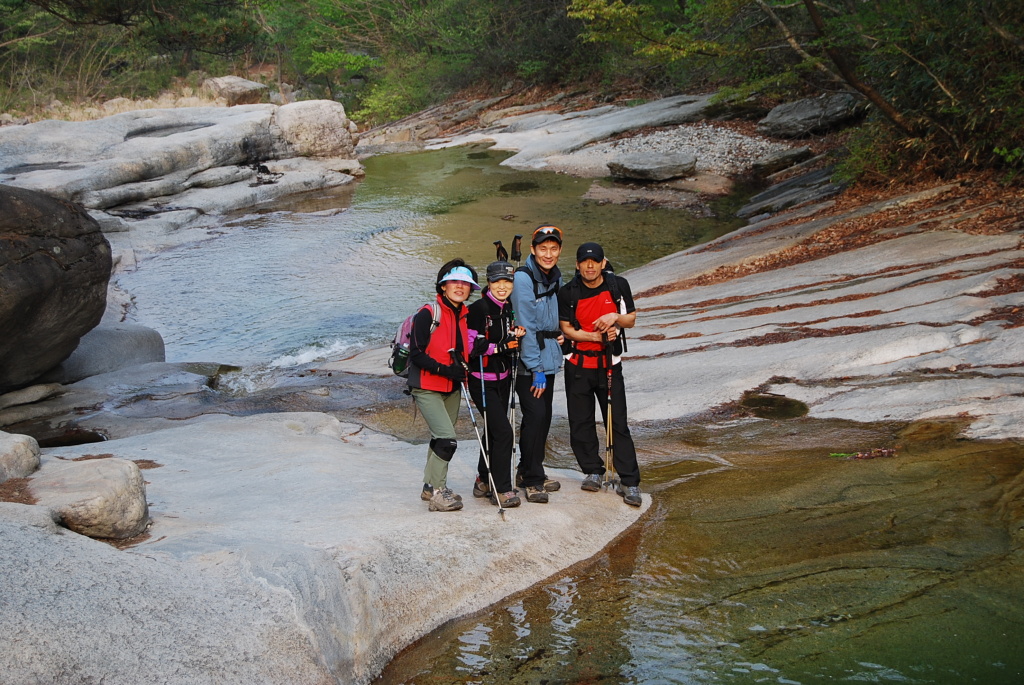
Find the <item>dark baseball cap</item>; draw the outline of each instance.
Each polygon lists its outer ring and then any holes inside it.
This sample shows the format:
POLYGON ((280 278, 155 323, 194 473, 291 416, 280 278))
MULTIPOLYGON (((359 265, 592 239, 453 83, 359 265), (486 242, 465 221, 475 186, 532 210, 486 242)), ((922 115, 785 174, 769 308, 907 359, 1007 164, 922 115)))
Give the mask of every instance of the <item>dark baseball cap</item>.
POLYGON ((576 262, 578 263, 589 259, 600 263, 605 258, 603 249, 598 243, 592 242, 587 242, 579 246, 576 255, 576 262))
POLYGON ((487 268, 486 273, 487 282, 492 283, 501 280, 513 281, 515 269, 512 264, 506 261, 501 260, 490 263, 487 268))

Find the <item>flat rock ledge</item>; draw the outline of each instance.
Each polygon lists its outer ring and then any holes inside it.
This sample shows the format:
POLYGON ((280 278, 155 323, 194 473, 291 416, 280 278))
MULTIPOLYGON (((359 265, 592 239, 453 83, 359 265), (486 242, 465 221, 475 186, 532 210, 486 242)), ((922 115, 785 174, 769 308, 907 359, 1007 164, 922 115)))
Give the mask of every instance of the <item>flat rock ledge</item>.
POLYGON ((205 416, 168 429, 94 445, 45 449, 44 460, 73 460, 101 449, 108 461, 144 459, 151 525, 147 538, 125 552, 57 526, 49 507, 0 503, 0 593, 6 608, 0 615, 0 668, 10 682, 367 683, 403 647, 453 618, 475 612, 590 557, 631 526, 651 504, 648 496, 639 510, 626 506, 616 494, 581 492, 577 471, 557 472, 564 485, 548 505, 524 505, 500 517, 495 507, 470 496, 476 461, 475 443, 464 441, 451 466, 449 485, 466 495, 462 512, 432 514, 418 497, 426 449, 317 413, 284 413, 247 417, 205 416))

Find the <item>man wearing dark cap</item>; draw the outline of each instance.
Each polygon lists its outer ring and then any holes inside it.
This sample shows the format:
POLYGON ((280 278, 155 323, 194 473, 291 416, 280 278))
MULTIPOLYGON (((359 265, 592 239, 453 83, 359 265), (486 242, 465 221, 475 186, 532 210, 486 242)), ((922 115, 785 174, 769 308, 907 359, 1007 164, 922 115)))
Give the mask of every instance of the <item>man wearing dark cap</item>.
POLYGON ((627 505, 641 506, 640 475, 634 444, 627 423, 627 409, 621 361, 623 347, 621 330, 635 326, 636 312, 628 281, 609 270, 602 246, 589 241, 578 248, 576 258, 577 276, 558 293, 560 326, 563 333, 573 344, 565 366, 565 384, 571 446, 585 478, 581 487, 586 491, 599 491, 606 471, 603 459, 599 456, 595 414, 595 397, 607 422, 609 394, 611 402, 612 450, 613 464, 620 480, 617 490, 627 505))
POLYGON ((563 361, 560 346, 563 337, 559 326, 557 293, 561 285, 561 273, 557 265, 562 247, 562 230, 555 226, 543 225, 534 230, 531 242, 531 252, 524 265, 515 274, 511 299, 518 324, 527 330, 520 342, 520 366, 518 370, 515 390, 520 401, 522 419, 520 434, 520 462, 517 469, 520 483, 525 489, 527 502, 548 503, 548 493, 560 489, 558 481, 547 479, 543 464, 547 439, 552 417, 553 383, 563 361))

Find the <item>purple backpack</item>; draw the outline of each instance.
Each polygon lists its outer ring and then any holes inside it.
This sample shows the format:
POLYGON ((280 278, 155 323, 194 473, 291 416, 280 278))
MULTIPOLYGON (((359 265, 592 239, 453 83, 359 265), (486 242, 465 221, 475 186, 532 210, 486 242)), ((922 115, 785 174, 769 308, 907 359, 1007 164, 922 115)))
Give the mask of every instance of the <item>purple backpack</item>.
POLYGON ((431 335, 439 325, 441 314, 440 306, 436 301, 423 305, 401 323, 391 344, 392 350, 388 363, 394 374, 407 379, 409 371, 408 366, 414 317, 423 309, 429 307, 432 313, 432 320, 430 328, 431 335))

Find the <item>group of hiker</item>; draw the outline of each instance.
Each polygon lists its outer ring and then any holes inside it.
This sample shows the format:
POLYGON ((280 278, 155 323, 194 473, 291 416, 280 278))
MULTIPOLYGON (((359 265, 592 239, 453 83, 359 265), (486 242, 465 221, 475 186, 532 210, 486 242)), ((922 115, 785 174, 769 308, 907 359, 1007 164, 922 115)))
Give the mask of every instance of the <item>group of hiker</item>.
POLYGON ((581 490, 595 492, 612 483, 608 465, 614 466, 616 491, 630 506, 641 506, 639 467, 628 423, 621 359, 624 329, 635 326, 636 312, 628 282, 610 270, 601 245, 591 242, 580 244, 576 254, 576 275, 565 285, 558 264, 562 252, 563 230, 553 225, 542 225, 533 232, 525 264, 517 270, 503 254, 486 268, 486 286, 477 301, 466 304, 472 293, 481 289, 476 271, 461 258, 444 263, 436 276, 436 300, 413 316, 409 347, 408 383, 411 394, 431 433, 421 495, 431 511, 457 511, 463 507, 462 499, 447 484, 448 465, 458 448, 455 426, 462 400, 471 398, 483 420, 483 437, 471 407, 469 412, 481 447, 473 496, 490 498, 501 510, 521 505, 520 487, 527 502, 544 504, 562 485, 548 477, 543 464, 552 417, 554 383, 563 366, 571 448, 584 475, 581 490), (606 431, 605 457, 600 456, 595 411, 599 404, 606 431), (513 462, 518 425, 518 461, 513 462))

